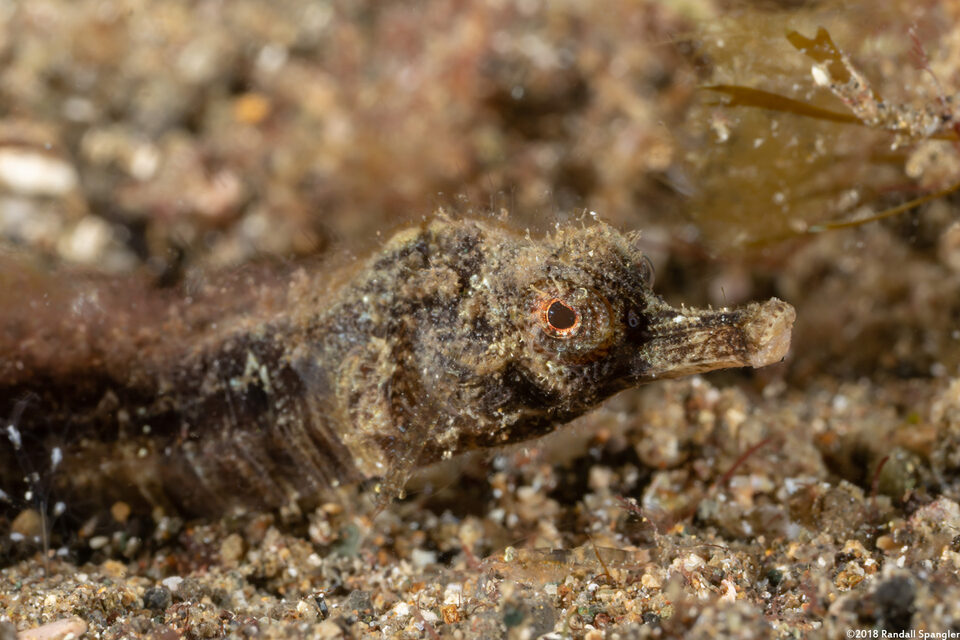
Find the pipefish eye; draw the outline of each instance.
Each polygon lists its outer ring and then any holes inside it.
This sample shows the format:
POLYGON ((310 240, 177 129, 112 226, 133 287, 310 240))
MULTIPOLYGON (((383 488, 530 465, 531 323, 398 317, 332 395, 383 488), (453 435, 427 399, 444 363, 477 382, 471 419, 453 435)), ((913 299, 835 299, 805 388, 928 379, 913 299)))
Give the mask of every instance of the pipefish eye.
POLYGON ((529 310, 529 322, 528 327, 531 347, 535 351, 566 363, 585 363, 601 357, 617 337, 619 323, 614 321, 618 313, 602 293, 590 287, 570 285, 566 287, 563 283, 551 282, 535 286, 529 310))
POLYGON ((542 322, 558 337, 572 336, 576 332, 580 325, 580 314, 571 306, 559 298, 551 298, 541 305, 543 312, 542 322))

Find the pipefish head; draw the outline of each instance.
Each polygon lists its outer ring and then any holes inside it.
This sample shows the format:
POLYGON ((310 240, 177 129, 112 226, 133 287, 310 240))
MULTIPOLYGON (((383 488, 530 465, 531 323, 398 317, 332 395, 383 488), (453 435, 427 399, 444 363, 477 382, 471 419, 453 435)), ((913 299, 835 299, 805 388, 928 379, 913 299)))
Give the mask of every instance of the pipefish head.
POLYGON ((497 234, 488 235, 482 269, 471 278, 474 285, 462 299, 458 316, 471 339, 467 348, 458 348, 459 390, 447 393, 460 409, 476 418, 462 422, 459 448, 487 446, 534 437, 586 411, 619 390, 653 381, 730 367, 761 366, 781 360, 788 350, 794 314, 791 306, 776 299, 734 310, 674 309, 653 292, 654 270, 633 237, 598 223, 585 227, 566 227, 544 239, 510 238, 497 234))

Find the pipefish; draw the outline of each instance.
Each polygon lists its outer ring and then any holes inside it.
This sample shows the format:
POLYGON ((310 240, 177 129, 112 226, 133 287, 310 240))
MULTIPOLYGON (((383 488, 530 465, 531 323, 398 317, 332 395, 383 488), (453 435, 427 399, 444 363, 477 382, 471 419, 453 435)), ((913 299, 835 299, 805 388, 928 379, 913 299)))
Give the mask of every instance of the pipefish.
POLYGON ((62 498, 106 506, 119 499, 132 505, 207 514, 238 508, 264 509, 315 502, 343 484, 377 480, 383 496, 396 495, 416 468, 472 450, 495 447, 538 437, 586 412, 617 391, 654 381, 730 367, 761 367, 784 358, 796 312, 777 298, 736 309, 673 309, 652 291, 652 269, 632 234, 624 234, 603 223, 564 227, 541 239, 518 233, 493 220, 455 220, 442 215, 397 233, 333 288, 330 273, 302 271, 242 276, 227 287, 212 280, 132 293, 129 281, 91 277, 75 282, 21 269, 0 269, 0 417, 9 418, 8 438, 0 442, 0 488, 13 497, 29 489, 22 462, 39 469, 57 451, 53 491, 62 498))

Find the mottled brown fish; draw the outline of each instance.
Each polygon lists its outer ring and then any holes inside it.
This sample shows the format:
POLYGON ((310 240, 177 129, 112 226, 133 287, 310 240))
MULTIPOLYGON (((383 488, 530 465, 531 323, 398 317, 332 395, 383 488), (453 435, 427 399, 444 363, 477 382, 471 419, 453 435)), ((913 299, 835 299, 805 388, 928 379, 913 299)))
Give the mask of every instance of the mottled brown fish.
POLYGON ((185 283, 179 288, 148 291, 128 280, 62 280, 0 263, 0 418, 6 419, 6 438, 0 439, 0 486, 11 500, 23 496, 26 472, 55 465, 53 497, 104 506, 115 500, 194 513, 217 513, 233 507, 264 508, 316 501, 338 485, 380 478, 385 495, 397 493, 414 468, 469 451, 537 438, 576 417, 622 389, 653 381, 728 367, 763 366, 780 360, 787 352, 795 310, 776 298, 734 310, 675 309, 653 293, 651 266, 631 237, 600 223, 564 228, 541 240, 514 233, 493 220, 453 220, 444 216, 398 233, 349 275, 334 277, 328 269, 267 276, 261 273, 185 283))

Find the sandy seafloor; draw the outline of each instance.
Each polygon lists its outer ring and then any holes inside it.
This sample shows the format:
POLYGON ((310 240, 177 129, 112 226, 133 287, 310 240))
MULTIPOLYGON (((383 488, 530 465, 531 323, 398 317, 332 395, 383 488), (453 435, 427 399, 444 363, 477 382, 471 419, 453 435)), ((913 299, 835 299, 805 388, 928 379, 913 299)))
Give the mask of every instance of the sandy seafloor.
POLYGON ((314 512, 249 514, 225 519, 135 518, 118 504, 89 531, 52 517, 52 547, 44 553, 36 504, 24 502, 16 521, 0 523, 0 640, 66 618, 86 638, 346 637, 402 638, 883 637, 881 633, 960 633, 960 233, 955 195, 885 221, 816 234, 799 233, 827 219, 868 216, 960 178, 953 95, 960 89, 960 5, 954 2, 608 2, 274 2, 42 0, 0 3, 0 239, 4 247, 71 267, 111 272, 147 270, 160 277, 196 269, 228 269, 262 256, 294 259, 377 243, 377 236, 442 207, 456 215, 508 208, 516 227, 543 230, 593 213, 622 229, 643 229, 661 293, 674 303, 730 305, 777 295, 798 308, 793 350, 785 362, 760 371, 728 372, 655 385, 624 394, 544 440, 451 463, 415 480, 406 498, 378 512, 371 497, 349 487, 314 512), (810 38, 823 26, 870 85, 863 100, 903 106, 904 123, 933 116, 931 128, 911 136, 780 111, 726 105, 715 84, 758 88, 849 115, 807 56, 786 39, 793 29, 810 38))

